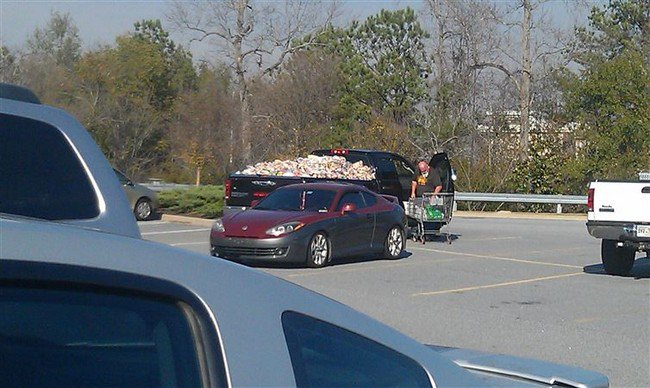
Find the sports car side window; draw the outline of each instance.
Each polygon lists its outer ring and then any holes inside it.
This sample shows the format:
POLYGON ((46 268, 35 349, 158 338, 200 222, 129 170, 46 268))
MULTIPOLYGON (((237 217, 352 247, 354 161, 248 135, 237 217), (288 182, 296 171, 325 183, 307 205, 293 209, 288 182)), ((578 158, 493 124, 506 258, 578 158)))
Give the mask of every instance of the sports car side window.
POLYGON ((191 309, 183 303, 151 297, 78 288, 49 288, 42 286, 27 286, 20 283, 0 284, 0 343, 0 386, 105 386, 202 386, 201 369, 193 331, 195 323, 191 309))
POLYGON ((282 323, 296 381, 297 387, 325 387, 344 386, 367 387, 431 387, 428 374, 418 363, 406 356, 388 347, 347 330, 320 320, 299 313, 287 311, 282 314, 282 323))
POLYGON ((341 210, 346 203, 353 203, 357 209, 365 208, 366 205, 360 193, 358 192, 346 192, 341 198, 337 207, 337 211, 341 211, 341 210))
POLYGON ((369 207, 374 206, 377 202, 377 198, 375 195, 365 192, 361 192, 367 206, 369 207))
POLYGON ((98 199, 89 177, 68 141, 58 129, 46 123, 28 118, 5 114, 0 114, 0 212, 50 220, 92 219, 99 215, 98 199))

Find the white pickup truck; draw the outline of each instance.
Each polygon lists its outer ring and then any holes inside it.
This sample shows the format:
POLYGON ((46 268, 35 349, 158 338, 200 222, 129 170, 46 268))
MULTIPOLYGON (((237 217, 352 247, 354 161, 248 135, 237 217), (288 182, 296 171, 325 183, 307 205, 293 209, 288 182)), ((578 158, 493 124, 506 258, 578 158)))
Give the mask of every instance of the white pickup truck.
POLYGON ((602 239, 601 256, 605 271, 609 274, 616 275, 628 275, 634 264, 636 252, 645 252, 650 257, 650 178, 647 173, 641 173, 639 182, 601 181, 591 182, 588 194, 588 216, 587 229, 592 236, 602 239))

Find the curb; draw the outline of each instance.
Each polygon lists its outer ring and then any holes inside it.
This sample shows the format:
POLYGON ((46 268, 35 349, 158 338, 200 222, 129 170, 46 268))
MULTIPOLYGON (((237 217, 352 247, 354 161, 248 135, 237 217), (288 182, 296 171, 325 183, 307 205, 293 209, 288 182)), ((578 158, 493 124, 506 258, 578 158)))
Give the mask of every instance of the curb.
POLYGON ((193 217, 177 215, 168 214, 164 214, 161 216, 161 220, 166 222, 170 222, 186 224, 201 226, 211 227, 215 220, 213 219, 208 219, 193 217))
POLYGON ((454 217, 465 218, 487 218, 510 219, 520 219, 543 220, 554 220, 577 221, 587 221, 587 214, 566 214, 544 213, 534 213, 512 212, 507 211, 491 212, 465 211, 455 211, 453 214, 454 217))
MULTIPOLYGON (((543 213, 528 213, 501 211, 497 212, 458 211, 455 211, 453 214, 454 217, 463 218, 482 218, 505 219, 519 219, 542 220, 578 221, 587 221, 587 214, 565 214, 543 213)), ((186 224, 209 227, 213 225, 215 219, 206 219, 195 217, 166 214, 162 214, 161 221, 186 224)))

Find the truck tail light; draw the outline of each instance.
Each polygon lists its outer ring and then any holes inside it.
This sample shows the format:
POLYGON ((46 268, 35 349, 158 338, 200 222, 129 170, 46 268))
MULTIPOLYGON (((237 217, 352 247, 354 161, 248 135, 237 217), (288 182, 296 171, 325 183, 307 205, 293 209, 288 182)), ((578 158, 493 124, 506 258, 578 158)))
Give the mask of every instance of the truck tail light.
POLYGON ((587 202, 588 212, 592 212, 594 209, 594 200, 595 190, 594 188, 590 188, 588 191, 587 202))
POLYGON ((225 200, 230 199, 232 187, 232 183, 230 179, 227 179, 225 182, 225 200))

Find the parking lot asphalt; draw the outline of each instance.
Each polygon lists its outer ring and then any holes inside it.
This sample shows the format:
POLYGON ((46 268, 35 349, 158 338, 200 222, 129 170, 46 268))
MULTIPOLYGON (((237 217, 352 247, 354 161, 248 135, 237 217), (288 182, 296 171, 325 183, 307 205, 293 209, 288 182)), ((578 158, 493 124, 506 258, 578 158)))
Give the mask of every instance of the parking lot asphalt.
MULTIPOLYGON (((468 218, 456 218, 443 230, 451 234, 451 245, 442 237, 424 244, 409 242, 402 259, 355 258, 320 269, 276 267, 258 267, 258 269, 308 288, 349 305, 425 343, 466 348, 547 360, 596 370, 608 375, 612 386, 650 387, 650 260, 640 253, 629 277, 608 276, 604 273, 600 260, 600 242, 587 234, 584 221, 567 220, 468 218)), ((209 250, 209 227, 160 221, 139 222, 143 238, 206 254, 209 250)))

